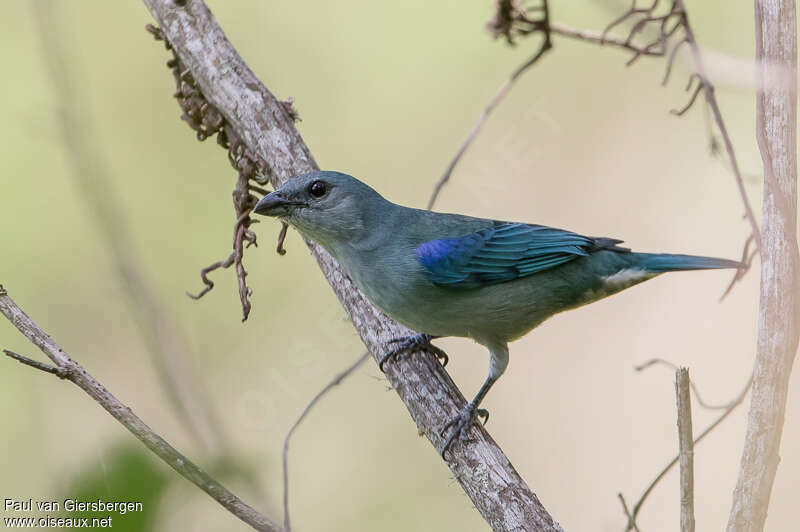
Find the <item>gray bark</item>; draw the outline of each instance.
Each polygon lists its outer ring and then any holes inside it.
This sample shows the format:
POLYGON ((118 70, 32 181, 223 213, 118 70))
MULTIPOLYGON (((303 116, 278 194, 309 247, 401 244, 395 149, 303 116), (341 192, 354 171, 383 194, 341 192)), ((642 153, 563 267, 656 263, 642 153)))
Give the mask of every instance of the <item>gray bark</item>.
POLYGON ((764 529, 771 491, 780 457, 779 452, 790 376, 800 334, 800 263, 797 240, 797 139, 796 135, 797 107, 797 38, 795 0, 755 0, 756 57, 758 72, 756 133, 764 167, 762 254, 759 328, 751 404, 739 474, 728 524, 728 531, 757 531, 764 529))
MULTIPOLYGON (((251 152, 268 168, 272 185, 277 186, 293 176, 319 168, 296 129, 286 109, 256 77, 229 42, 205 4, 199 0, 191 0, 182 8, 170 0, 143 0, 209 102, 213 104, 236 130, 251 152)), ((525 530, 561 530, 483 427, 473 429, 473 441, 466 445, 457 445, 447 465, 481 514, 493 529, 498 531, 525 530)), ((435 359, 427 354, 414 353, 398 362, 387 365, 387 378, 404 403, 421 433, 425 435, 437 450, 443 443, 437 431, 467 403, 456 386, 435 359)), ((383 315, 360 293, 333 258, 313 242, 307 241, 307 245, 343 306, 361 339, 377 361, 389 339, 410 334, 408 330, 383 315)))
POLYGON ((680 532, 694 532, 695 528, 694 507, 694 476, 693 471, 694 445, 692 425, 690 383, 689 372, 687 368, 679 368, 676 372, 677 421, 679 441, 680 485, 680 532))

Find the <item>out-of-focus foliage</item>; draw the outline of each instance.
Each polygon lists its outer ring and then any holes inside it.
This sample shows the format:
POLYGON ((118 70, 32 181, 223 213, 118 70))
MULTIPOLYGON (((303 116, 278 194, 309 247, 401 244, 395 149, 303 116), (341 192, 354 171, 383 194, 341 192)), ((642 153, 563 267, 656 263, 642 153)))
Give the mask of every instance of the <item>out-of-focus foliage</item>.
POLYGON ((159 504, 168 483, 174 476, 164 471, 163 464, 156 464, 156 458, 147 449, 133 441, 111 446, 102 456, 100 467, 95 463, 87 464, 86 469, 75 474, 63 498, 81 501, 98 501, 141 502, 144 511, 128 511, 123 514, 116 512, 92 512, 74 511, 65 513, 67 517, 78 518, 106 518, 112 516, 111 524, 115 530, 126 532, 145 532, 156 530, 155 525, 160 508, 159 504))

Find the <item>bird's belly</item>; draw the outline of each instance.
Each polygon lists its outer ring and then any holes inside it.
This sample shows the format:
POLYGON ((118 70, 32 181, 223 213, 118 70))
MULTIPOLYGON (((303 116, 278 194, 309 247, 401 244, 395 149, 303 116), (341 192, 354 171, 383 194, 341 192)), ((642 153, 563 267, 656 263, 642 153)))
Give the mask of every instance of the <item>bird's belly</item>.
POLYGON ((578 259, 553 269, 501 283, 474 288, 444 287, 428 282, 414 261, 404 264, 401 259, 386 258, 363 263, 350 271, 356 273, 352 278, 369 299, 388 316, 414 330, 436 336, 451 336, 470 337, 481 343, 506 342, 519 338, 556 313, 575 308, 608 296, 653 276, 628 268, 624 256, 611 252, 599 252, 591 256, 578 259))
MULTIPOLYGON (((599 274, 587 258, 577 260, 555 269, 497 284, 475 288, 442 287, 429 282, 409 264, 405 268, 388 267, 393 263, 374 261, 369 268, 361 267, 350 270, 358 273, 353 278, 357 285, 375 305, 390 317, 412 329, 436 336, 451 336, 470 337, 481 343, 501 341, 506 342, 519 338, 554 314, 583 305, 611 294, 619 290, 604 290, 603 275, 609 275, 605 270, 618 271, 617 267, 602 268, 599 274)), ((607 258, 616 259, 616 254, 610 254, 607 258)))
POLYGON ((512 290, 510 285, 518 283, 507 283, 500 285, 469 290, 445 288, 429 284, 405 287, 401 291, 386 284, 371 285, 364 290, 368 298, 382 311, 400 323, 414 330, 437 336, 449 336, 470 337, 482 343, 493 341, 509 341, 522 336, 554 313, 541 300, 527 290, 520 291, 519 285, 512 290))

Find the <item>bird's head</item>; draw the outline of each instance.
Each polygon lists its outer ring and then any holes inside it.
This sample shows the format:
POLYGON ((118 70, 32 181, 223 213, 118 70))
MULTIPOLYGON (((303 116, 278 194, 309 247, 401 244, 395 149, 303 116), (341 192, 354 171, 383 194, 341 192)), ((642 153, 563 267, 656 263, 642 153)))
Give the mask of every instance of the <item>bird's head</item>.
POLYGON ((355 238, 373 222, 373 217, 380 215, 381 206, 389 203, 374 190, 354 177, 342 173, 329 171, 316 171, 297 176, 288 180, 276 190, 262 198, 253 209, 256 214, 277 217, 290 224, 311 238, 326 246, 355 238))

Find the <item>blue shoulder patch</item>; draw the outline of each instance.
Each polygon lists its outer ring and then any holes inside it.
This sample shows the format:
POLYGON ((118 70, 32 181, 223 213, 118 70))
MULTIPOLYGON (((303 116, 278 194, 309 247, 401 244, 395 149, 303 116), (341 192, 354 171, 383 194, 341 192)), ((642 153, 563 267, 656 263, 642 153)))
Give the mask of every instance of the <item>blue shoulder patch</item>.
POLYGON ((604 247, 605 240, 612 246, 619 241, 610 239, 595 239, 567 231, 544 226, 516 223, 499 223, 494 226, 456 238, 437 239, 422 243, 416 248, 416 257, 425 270, 428 279, 435 284, 444 286, 472 288, 505 282, 552 268, 604 247))

